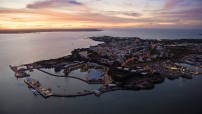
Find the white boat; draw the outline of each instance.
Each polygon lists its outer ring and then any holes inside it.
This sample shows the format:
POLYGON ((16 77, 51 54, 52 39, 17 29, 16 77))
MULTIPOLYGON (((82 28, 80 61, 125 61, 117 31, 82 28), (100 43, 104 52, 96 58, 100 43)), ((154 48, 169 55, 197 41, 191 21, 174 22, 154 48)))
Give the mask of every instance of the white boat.
POLYGON ((34 95, 39 95, 39 94, 36 90, 32 90, 34 95))

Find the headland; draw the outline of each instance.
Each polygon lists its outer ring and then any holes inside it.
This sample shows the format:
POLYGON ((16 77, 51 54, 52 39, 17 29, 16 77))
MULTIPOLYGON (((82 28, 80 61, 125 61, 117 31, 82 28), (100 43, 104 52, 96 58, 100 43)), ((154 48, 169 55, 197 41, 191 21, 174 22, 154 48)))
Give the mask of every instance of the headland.
POLYGON ((100 42, 100 44, 88 48, 76 49, 71 52, 73 54, 62 57, 54 59, 47 60, 43 60, 27 64, 16 66, 10 66, 13 71, 14 71, 17 78, 30 77, 25 80, 25 82, 27 85, 35 90, 45 98, 52 96, 59 97, 72 97, 89 95, 93 94, 97 95, 101 95, 103 93, 118 90, 146 90, 154 88, 155 84, 159 84, 164 82, 165 78, 172 80, 180 78, 192 79, 194 75, 202 74, 197 69, 202 67, 202 39, 187 39, 171 40, 167 39, 163 40, 147 39, 142 39, 135 37, 120 37, 102 36, 100 37, 90 37, 89 39, 100 42), (41 87, 43 86, 39 81, 32 78, 27 72, 28 71, 33 72, 31 71, 38 70, 48 74, 52 76, 63 78, 64 77, 77 79, 86 83, 91 84, 103 84, 103 86, 93 91, 85 90, 81 92, 70 94, 65 94, 53 93, 50 88, 41 87), (83 72, 87 72, 87 75, 83 79, 69 74, 76 69, 80 69, 82 73, 83 72), (63 71, 63 75, 59 75, 53 74, 43 70, 44 69, 50 69, 51 67, 56 72, 63 71), (196 70, 191 70, 181 64, 188 64, 196 67, 196 70))
POLYGON ((87 28, 81 28, 79 29, 10 29, 0 30, 0 34, 18 34, 16 33, 20 34, 25 33, 29 33, 44 32, 89 32, 92 31, 90 32, 95 31, 104 31, 100 29, 96 29, 92 28, 93 29, 87 28))

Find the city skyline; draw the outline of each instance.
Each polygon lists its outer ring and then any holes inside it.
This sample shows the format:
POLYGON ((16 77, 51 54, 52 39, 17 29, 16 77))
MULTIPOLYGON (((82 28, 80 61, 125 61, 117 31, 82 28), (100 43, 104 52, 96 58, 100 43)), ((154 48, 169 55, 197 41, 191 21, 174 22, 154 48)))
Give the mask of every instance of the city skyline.
POLYGON ((19 0, 11 1, 9 0, 0 0, 0 29, 36 29, 53 28, 51 29, 60 28, 99 28, 120 28, 124 27, 151 28, 202 28, 202 1, 198 0, 140 0, 77 0, 19 0))

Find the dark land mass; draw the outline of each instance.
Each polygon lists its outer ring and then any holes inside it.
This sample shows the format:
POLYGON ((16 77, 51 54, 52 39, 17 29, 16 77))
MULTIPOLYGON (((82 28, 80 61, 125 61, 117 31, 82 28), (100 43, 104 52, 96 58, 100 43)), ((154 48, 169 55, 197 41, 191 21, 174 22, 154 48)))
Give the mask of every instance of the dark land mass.
POLYGON ((174 43, 172 42, 179 43, 202 43, 202 39, 176 39, 170 40, 166 39, 161 41, 168 43, 174 43))
POLYGON ((14 33, 12 34, 17 33, 27 33, 42 32, 78 32, 85 31, 83 32, 96 31, 104 31, 100 29, 93 29, 95 28, 90 29, 86 28, 81 28, 83 29, 22 29, 8 30, 4 29, 6 30, 0 30, 0 34, 10 34, 14 33))
MULTIPOLYGON (((202 74, 198 71, 193 71, 177 63, 184 63, 189 64, 193 66, 201 68, 202 66, 202 39, 192 39, 164 40, 146 39, 142 39, 135 37, 120 37, 102 36, 100 37, 90 37, 91 40, 98 41, 100 42, 100 44, 86 48, 76 49, 71 52, 73 54, 54 59, 43 60, 28 64, 22 65, 23 66, 27 66, 27 70, 37 69, 44 68, 53 68, 56 72, 64 69, 64 74, 69 74, 69 66, 66 64, 74 62, 73 67, 80 64, 80 63, 84 64, 93 63, 104 66, 106 70, 105 71, 105 79, 103 87, 99 88, 98 91, 102 93, 109 91, 121 89, 130 90, 148 90, 154 88, 156 84, 163 83, 165 78, 172 80, 180 78, 192 79, 192 75, 202 74)), ((22 70, 18 70, 18 66, 14 67, 11 67, 14 72, 21 76, 17 76, 19 77, 28 76, 22 70)), ((93 80, 96 82, 98 80, 93 80)))

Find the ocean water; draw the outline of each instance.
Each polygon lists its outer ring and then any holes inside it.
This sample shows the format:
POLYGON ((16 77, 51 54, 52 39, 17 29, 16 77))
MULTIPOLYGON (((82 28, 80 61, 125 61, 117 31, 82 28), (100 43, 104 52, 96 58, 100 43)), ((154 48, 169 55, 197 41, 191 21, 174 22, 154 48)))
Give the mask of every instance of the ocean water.
MULTIPOLYGON (((181 79, 181 78, 173 81, 165 80, 164 83, 156 85, 154 89, 150 90, 132 91, 116 91, 103 94, 99 97, 93 95, 73 98, 58 98, 52 97, 45 99, 40 96, 35 96, 23 81, 25 79, 16 79, 12 70, 10 70, 9 65, 20 65, 25 63, 29 63, 40 60, 55 58, 70 54, 73 49, 88 47, 91 45, 96 45, 99 43, 85 38, 92 36, 101 36, 105 35, 116 36, 139 37, 145 39, 173 39, 188 38, 201 39, 202 29, 106 29, 106 31, 88 32, 56 32, 16 34, 0 34, 0 114, 42 114, 46 113, 53 114, 68 114, 66 113, 77 114, 85 113, 92 114, 104 114, 102 113, 111 114, 146 114, 150 113, 153 114, 180 114, 178 113, 198 114, 202 113, 201 107, 202 103, 202 75, 194 76, 193 80, 181 79)), ((96 88, 100 87, 100 85, 89 85, 74 79, 51 77, 49 75, 36 71, 31 73, 31 77, 38 79, 44 86, 53 88, 54 92, 63 93, 67 93, 78 92, 84 89, 94 90, 96 88)))
POLYGON ((113 35, 114 36, 134 36, 139 37, 143 39, 201 39, 202 37, 202 29, 162 29, 164 28, 160 29, 158 28, 150 29, 138 29, 132 28, 134 29, 128 28, 118 28, 114 29, 109 29, 109 34, 113 35))

